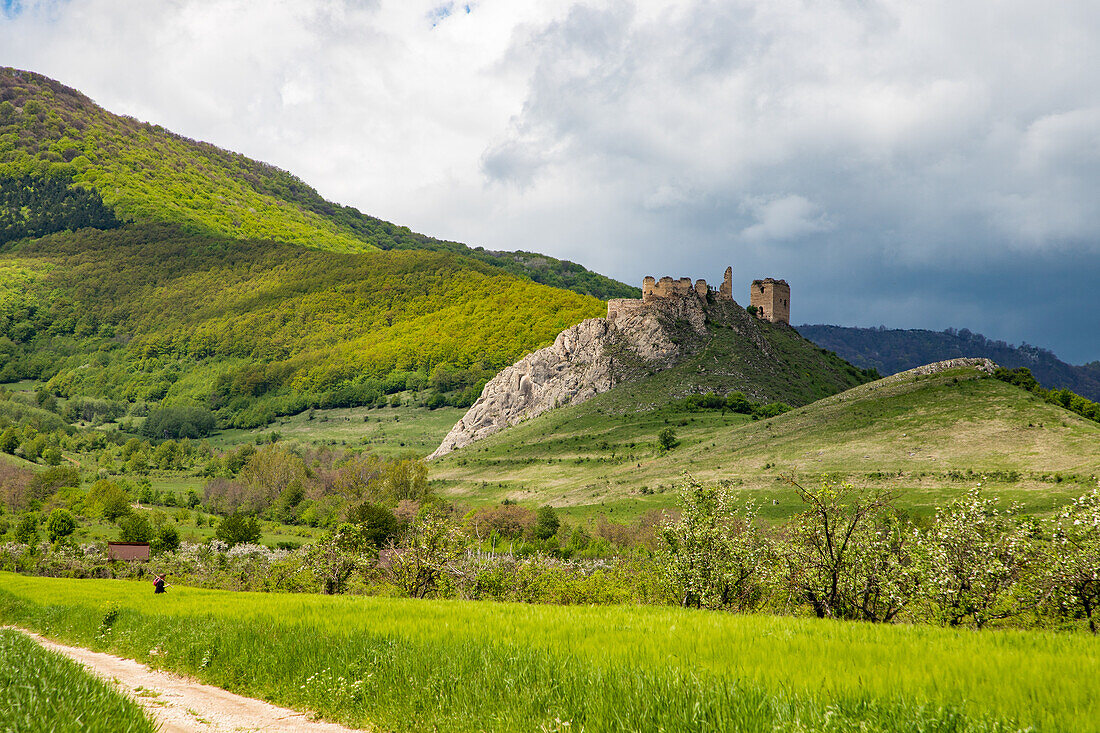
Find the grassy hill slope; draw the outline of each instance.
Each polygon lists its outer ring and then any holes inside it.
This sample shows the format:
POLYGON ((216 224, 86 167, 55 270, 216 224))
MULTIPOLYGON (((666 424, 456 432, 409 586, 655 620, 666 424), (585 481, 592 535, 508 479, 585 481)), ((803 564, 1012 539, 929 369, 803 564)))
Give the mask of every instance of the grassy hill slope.
MULTIPOLYGON (((435 239, 323 199, 314 189, 284 170, 217 147, 176 135, 160 127, 108 112, 77 91, 39 74, 0 66, 0 189, 43 187, 43 180, 94 192, 124 221, 173 223, 186 232, 242 239, 270 239, 338 252, 360 252, 378 249, 429 249, 461 254, 535 281, 604 299, 637 295, 637 289, 592 272, 577 264, 527 252, 500 253, 435 239)), ((0 211, 0 243, 4 242, 4 216, 0 211)))
POLYGON ((784 517, 800 510, 799 498, 783 478, 793 473, 802 481, 815 482, 825 475, 859 485, 892 488, 901 494, 900 504, 921 512, 979 482, 996 493, 1022 502, 1031 510, 1048 512, 1055 503, 1083 493, 1100 475, 1100 426, 1013 386, 965 368, 923 377, 902 374, 865 384, 773 418, 755 421, 747 416, 717 411, 690 411, 681 404, 667 403, 649 411, 623 412, 617 389, 579 406, 555 410, 431 463, 431 475, 441 491, 466 501, 491 503, 509 498, 532 504, 550 503, 580 514, 606 510, 625 519, 674 502, 674 485, 685 471, 701 479, 726 481, 760 502, 765 516, 784 517), (657 432, 671 426, 682 444, 667 453, 657 446, 657 432))
POLYGON ((607 394, 604 405, 611 411, 624 412, 664 405, 671 398, 713 392, 722 395, 739 390, 754 400, 767 403, 784 402, 793 405, 804 405, 870 380, 878 375, 857 368, 824 349, 814 346, 786 324, 773 324, 750 315, 737 302, 716 301, 705 304, 707 335, 701 339, 686 323, 666 323, 671 339, 683 345, 698 341, 698 352, 670 369, 654 372, 624 354, 616 354, 617 379, 629 380, 607 394))

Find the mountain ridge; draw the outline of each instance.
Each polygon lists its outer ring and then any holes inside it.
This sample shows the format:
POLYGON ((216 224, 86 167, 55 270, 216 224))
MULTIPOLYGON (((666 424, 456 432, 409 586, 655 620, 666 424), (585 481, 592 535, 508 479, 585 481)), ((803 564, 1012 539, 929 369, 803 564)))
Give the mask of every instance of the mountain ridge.
POLYGON ((1065 363, 1049 350, 1026 344, 1014 346, 1002 341, 991 340, 967 329, 950 329, 940 332, 923 329, 860 328, 818 324, 796 326, 799 332, 811 341, 836 353, 848 361, 863 368, 874 368, 884 375, 897 373, 931 362, 963 357, 986 357, 1009 369, 1027 367, 1044 387, 1068 389, 1095 401, 1100 401, 1100 361, 1078 366, 1065 363))

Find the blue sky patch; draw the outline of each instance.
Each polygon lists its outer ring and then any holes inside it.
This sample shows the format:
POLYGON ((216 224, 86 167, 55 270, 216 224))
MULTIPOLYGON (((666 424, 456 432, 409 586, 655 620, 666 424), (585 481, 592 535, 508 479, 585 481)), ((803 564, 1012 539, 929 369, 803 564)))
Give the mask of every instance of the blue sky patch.
MULTIPOLYGON (((428 18, 433 28, 456 12, 456 5, 453 1, 438 6, 429 11, 428 18)), ((466 3, 459 6, 458 11, 467 14, 472 13, 473 3, 466 3)))

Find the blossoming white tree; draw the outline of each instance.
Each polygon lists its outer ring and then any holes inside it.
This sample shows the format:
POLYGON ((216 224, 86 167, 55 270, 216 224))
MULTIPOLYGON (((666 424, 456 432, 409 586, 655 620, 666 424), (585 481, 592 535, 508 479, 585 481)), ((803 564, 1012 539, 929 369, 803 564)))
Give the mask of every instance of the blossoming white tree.
POLYGON ((1011 507, 1005 511, 998 509, 995 500, 983 498, 980 488, 975 488, 945 508, 938 508, 931 528, 919 537, 923 591, 941 622, 955 627, 968 619, 979 628, 994 620, 1007 618, 1018 614, 1039 601, 1033 596, 1034 588, 1025 583, 1027 570, 1034 568, 1039 547, 1034 538, 1034 526, 1018 518, 1019 508, 1011 507))
POLYGON ((732 607, 738 610, 749 610, 757 605, 764 595, 773 552, 771 544, 760 530, 756 520, 756 511, 752 503, 740 508, 727 488, 716 485, 705 486, 693 478, 687 476, 680 488, 680 517, 661 526, 661 533, 667 548, 666 560, 669 573, 684 606, 708 608, 732 607))
POLYGON ((1079 610, 1083 612, 1093 633, 1097 634, 1097 625, 1094 615, 1100 606, 1100 489, 1094 489, 1063 509, 1055 518, 1052 539, 1053 560, 1051 570, 1055 599, 1065 612, 1075 613, 1079 610))

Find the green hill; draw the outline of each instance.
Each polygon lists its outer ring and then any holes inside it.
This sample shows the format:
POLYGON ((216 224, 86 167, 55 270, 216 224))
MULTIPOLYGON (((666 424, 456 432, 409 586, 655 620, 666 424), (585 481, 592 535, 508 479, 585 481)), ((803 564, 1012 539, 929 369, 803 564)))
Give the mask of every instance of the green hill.
POLYGON ((998 494, 1023 502, 1030 510, 1049 511, 1055 502, 1083 493, 1100 475, 1100 426, 1019 388, 988 377, 969 367, 921 377, 903 374, 866 384, 763 421, 718 410, 691 410, 682 402, 666 403, 648 411, 622 412, 623 396, 616 389, 579 406, 555 410, 432 462, 431 475, 442 492, 469 502, 497 502, 506 498, 534 504, 551 503, 576 513, 609 512, 624 519, 674 502, 673 486, 685 471, 703 480, 724 480, 761 504, 764 516, 783 517, 800 510, 798 498, 784 478, 794 473, 801 481, 814 482, 825 476, 899 491, 901 504, 923 513, 945 498, 981 482, 998 494), (665 428, 672 428, 681 444, 670 451, 660 450, 656 435, 665 428))
POLYGON ((0 242, 75 227, 63 225, 77 207, 87 211, 83 226, 102 226, 97 200, 123 221, 172 223, 188 233, 247 239, 270 239, 338 252, 404 249, 442 250, 466 256, 547 285, 565 288, 602 299, 637 295, 637 289, 592 272, 576 264, 529 252, 494 252, 428 237, 322 198, 314 189, 286 171, 223 149, 176 135, 162 128, 108 112, 77 91, 39 74, 0 66, 0 242), (43 231, 34 227, 43 194, 53 197, 58 186, 71 192, 64 206, 49 212, 56 227, 43 231))
POLYGON ((62 396, 85 395, 136 401, 209 404, 220 409, 229 424, 255 425, 277 414, 292 414, 311 404, 308 395, 330 394, 326 407, 368 403, 382 395, 385 379, 419 380, 419 387, 469 388, 528 351, 549 342, 562 328, 603 311, 600 300, 548 287, 447 252, 417 251, 336 254, 267 241, 241 241, 185 233, 169 226, 130 226, 120 229, 57 234, 8 246, 0 255, 0 350, 5 357, 0 382, 26 378, 49 380, 50 391, 62 396))
POLYGON ((147 404, 195 404, 216 409, 224 425, 251 426, 313 406, 334 407, 381 403, 387 393, 431 390, 436 403, 469 404, 486 378, 575 322, 605 312, 601 298, 633 295, 637 290, 568 262, 528 252, 495 252, 431 238, 322 199, 313 189, 285 171, 105 110, 75 90, 37 74, 0 67, 0 383, 26 379, 49 382, 47 391, 61 397, 100 397, 130 403, 129 413, 141 416, 147 404))

